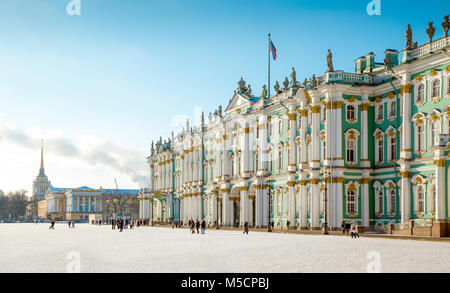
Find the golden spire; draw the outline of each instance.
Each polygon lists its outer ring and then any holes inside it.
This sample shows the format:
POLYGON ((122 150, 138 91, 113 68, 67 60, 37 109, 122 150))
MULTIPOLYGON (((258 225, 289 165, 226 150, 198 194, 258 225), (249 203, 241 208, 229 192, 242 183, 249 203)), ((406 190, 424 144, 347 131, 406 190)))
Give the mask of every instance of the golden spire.
POLYGON ((43 155, 43 140, 41 140, 41 159, 40 170, 44 170, 44 166, 43 155))

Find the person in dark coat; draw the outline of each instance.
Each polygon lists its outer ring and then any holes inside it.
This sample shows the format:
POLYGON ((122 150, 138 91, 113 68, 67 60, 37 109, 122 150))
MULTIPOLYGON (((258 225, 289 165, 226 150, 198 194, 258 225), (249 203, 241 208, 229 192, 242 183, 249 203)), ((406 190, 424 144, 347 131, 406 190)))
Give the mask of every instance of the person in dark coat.
POLYGON ((115 229, 116 225, 116 223, 115 219, 112 219, 111 221, 112 229, 115 229))
POLYGON ((190 224, 191 234, 195 234, 195 223, 192 219, 191 222, 191 226, 190 224))
POLYGON ((70 221, 69 219, 68 224, 69 230, 71 227, 71 219, 70 221))
POLYGON ((195 225, 197 232, 197 234, 199 234, 200 222, 197 218, 195 225))
POLYGON ((350 222, 346 222, 345 227, 347 235, 348 235, 349 231, 350 231, 351 226, 350 222))
POLYGON ((341 224, 342 233, 345 234, 346 230, 345 226, 345 222, 343 220, 341 224))
POLYGON ((201 223, 201 234, 205 234, 206 227, 206 223, 204 219, 203 219, 201 223))
POLYGON ((51 224, 49 228, 50 229, 55 229, 54 224, 55 226, 55 221, 53 220, 51 220, 51 224))
POLYGON ((244 225, 244 230, 243 234, 248 234, 249 230, 248 226, 248 222, 245 222, 244 225))

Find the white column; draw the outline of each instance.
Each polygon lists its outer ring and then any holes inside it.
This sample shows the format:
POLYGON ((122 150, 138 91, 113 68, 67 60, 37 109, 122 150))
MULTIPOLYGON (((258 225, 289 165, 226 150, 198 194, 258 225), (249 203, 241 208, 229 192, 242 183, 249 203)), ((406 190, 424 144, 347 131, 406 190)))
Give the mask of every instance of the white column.
POLYGON ((245 222, 249 222, 249 207, 248 190, 248 186, 242 186, 244 187, 240 187, 240 210, 241 210, 240 214, 240 218, 239 222, 240 226, 244 225, 245 222))
POLYGON ((409 82, 409 78, 407 74, 402 83, 402 87, 403 97, 401 100, 403 104, 402 128, 402 141, 401 158, 407 159, 411 159, 412 155, 411 136, 411 98, 412 86, 409 82))
MULTIPOLYGON (((361 192, 362 220, 362 226, 367 227, 371 226, 370 225, 369 218, 370 220, 369 209, 369 186, 370 178, 364 177, 366 178, 362 178, 361 182, 362 184, 361 192)), ((370 174, 366 174, 363 176, 367 176, 370 174)))
POLYGON ((436 220, 446 220, 445 209, 445 189, 448 183, 445 180, 445 170, 446 160, 442 158, 445 154, 444 147, 441 151, 441 156, 437 158, 434 162, 436 169, 436 185, 435 194, 436 198, 435 217, 436 220))
POLYGON ((401 181, 401 190, 400 188, 401 196, 401 208, 400 206, 401 212, 401 222, 404 224, 408 224, 411 217, 411 193, 410 189, 411 185, 410 180, 411 174, 410 172, 405 170, 408 166, 409 167, 407 163, 404 163, 404 164, 401 168, 400 174, 402 178, 401 181))
MULTIPOLYGON (((364 166, 368 167, 370 166, 370 162, 368 156, 368 147, 369 149, 368 140, 368 124, 369 126, 368 117, 368 113, 369 105, 368 103, 364 103, 360 105, 361 111, 361 164, 364 166)), ((363 101, 366 102, 368 101, 368 96, 369 95, 365 94, 361 97, 363 101)))

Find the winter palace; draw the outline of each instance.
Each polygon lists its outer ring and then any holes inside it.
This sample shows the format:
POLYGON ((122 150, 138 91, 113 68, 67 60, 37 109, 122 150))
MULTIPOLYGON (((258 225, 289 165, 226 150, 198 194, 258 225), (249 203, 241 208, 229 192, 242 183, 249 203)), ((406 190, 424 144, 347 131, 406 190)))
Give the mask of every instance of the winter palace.
POLYGON ((338 229, 343 221, 352 221, 367 229, 382 228, 391 223, 398 227, 435 223, 438 234, 450 231, 449 140, 450 116, 450 52, 449 21, 447 16, 441 24, 445 35, 433 41, 436 28, 430 23, 426 31, 429 41, 419 46, 413 39, 411 26, 407 27, 405 35, 406 44, 402 52, 390 49, 385 50, 384 62, 376 62, 374 52, 355 59, 355 73, 334 70, 330 49, 327 58, 328 70, 321 76, 297 81, 295 69, 281 85, 276 81, 273 95, 268 94, 266 85, 259 96, 254 95, 250 86, 241 78, 228 106, 222 111, 221 107, 206 120, 202 114, 201 125, 193 126, 188 121, 183 131, 165 141, 159 140, 151 149, 151 154, 147 159, 150 169, 150 188, 139 194, 139 218, 147 220, 154 219, 155 207, 160 218, 181 222, 186 225, 189 219, 205 219, 210 226, 241 226, 247 221, 251 227, 267 227, 269 222, 276 229, 288 226, 292 229, 321 229, 326 217, 329 229, 338 229))

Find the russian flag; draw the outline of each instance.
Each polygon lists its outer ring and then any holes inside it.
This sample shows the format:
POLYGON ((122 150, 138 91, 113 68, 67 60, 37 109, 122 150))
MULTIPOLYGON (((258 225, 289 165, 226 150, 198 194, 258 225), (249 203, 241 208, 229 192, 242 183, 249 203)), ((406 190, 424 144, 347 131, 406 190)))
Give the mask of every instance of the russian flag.
POLYGON ((276 60, 277 58, 276 48, 271 40, 270 41, 270 46, 269 50, 272 52, 273 60, 276 60))

